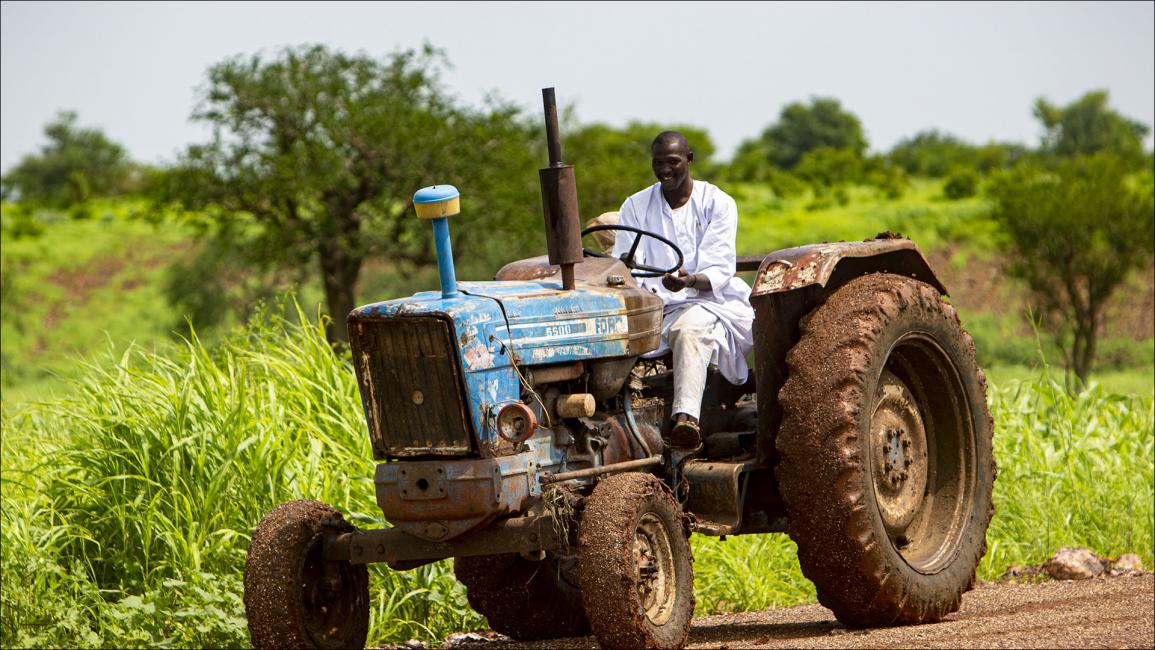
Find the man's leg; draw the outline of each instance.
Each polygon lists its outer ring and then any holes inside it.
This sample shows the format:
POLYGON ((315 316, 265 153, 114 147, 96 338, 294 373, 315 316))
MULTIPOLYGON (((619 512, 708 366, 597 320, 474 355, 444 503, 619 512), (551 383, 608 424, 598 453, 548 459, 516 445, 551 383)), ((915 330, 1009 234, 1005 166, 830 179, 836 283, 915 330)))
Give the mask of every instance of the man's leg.
POLYGON ((700 441, 698 422, 708 369, 716 344, 715 328, 721 325, 717 316, 699 306, 692 306, 682 312, 670 327, 668 334, 668 341, 673 353, 674 377, 674 398, 672 409, 676 422, 670 441, 677 447, 695 447, 700 441))

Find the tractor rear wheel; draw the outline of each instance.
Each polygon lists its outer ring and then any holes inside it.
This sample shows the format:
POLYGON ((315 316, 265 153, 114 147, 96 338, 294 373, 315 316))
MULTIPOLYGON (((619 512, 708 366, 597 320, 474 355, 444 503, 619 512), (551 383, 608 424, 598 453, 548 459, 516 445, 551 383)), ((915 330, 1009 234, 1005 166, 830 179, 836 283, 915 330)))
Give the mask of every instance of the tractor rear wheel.
POLYGON ((605 648, 681 648, 688 637, 694 608, 692 557, 687 521, 668 487, 653 475, 639 473, 626 473, 611 476, 598 483, 586 504, 579 526, 579 572, 586 611, 598 643, 605 648))
POLYGON ((589 634, 589 624, 582 606, 580 589, 573 574, 576 569, 576 562, 572 557, 549 555, 542 561, 528 560, 515 553, 507 554, 456 558, 454 562, 455 575, 466 586, 468 600, 473 609, 484 616, 493 630, 515 639, 527 641, 578 636, 589 634))
POLYGON ((336 510, 318 501, 298 500, 280 504, 264 516, 254 531, 244 570, 244 601, 251 641, 255 648, 331 649, 342 648, 364 648, 369 625, 369 600, 368 573, 365 565, 353 565, 344 561, 325 561, 323 555, 325 537, 355 530, 336 510))
POLYGON ((963 329, 954 310, 930 285, 892 274, 873 274, 849 281, 801 321, 801 338, 788 355, 788 377, 779 396, 784 420, 777 437, 779 488, 787 509, 789 534, 796 543, 803 572, 816 586, 819 600, 848 626, 874 626, 930 622, 958 609, 962 594, 973 586, 976 568, 986 549, 985 534, 993 512, 992 491, 996 470, 992 452, 992 421, 985 402, 986 378, 976 362, 973 341, 963 329))

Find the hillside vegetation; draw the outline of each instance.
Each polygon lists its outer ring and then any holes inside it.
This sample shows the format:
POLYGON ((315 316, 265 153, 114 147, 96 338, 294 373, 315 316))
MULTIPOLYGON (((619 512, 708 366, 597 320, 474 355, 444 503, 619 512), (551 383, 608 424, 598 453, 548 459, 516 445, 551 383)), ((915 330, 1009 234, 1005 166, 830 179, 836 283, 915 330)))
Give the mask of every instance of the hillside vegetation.
MULTIPOLYGON (((270 296, 292 289, 313 312, 322 295, 318 284, 295 285, 285 279, 230 267, 202 270, 194 265, 203 246, 180 220, 143 221, 141 203, 128 200, 106 200, 96 204, 89 219, 77 220, 48 210, 39 214, 40 233, 22 233, 14 205, 5 204, 0 212, 2 331, 0 342, 0 378, 5 406, 59 394, 65 380, 76 377, 77 359, 111 350, 116 355, 131 343, 146 349, 167 349, 189 331, 190 320, 203 340, 211 342, 244 318, 234 312, 208 322, 199 322, 178 299, 203 287, 206 294, 196 299, 219 306, 242 293, 270 296), (212 269, 228 277, 209 277, 212 269), (246 285, 261 285, 259 293, 246 285)), ((1039 347, 1052 359, 1058 354, 1046 338, 1037 339, 1026 316, 1024 291, 1000 273, 994 224, 987 218, 989 207, 983 198, 945 199, 942 180, 916 179, 902 198, 892 200, 870 186, 850 187, 845 204, 805 195, 785 200, 758 183, 735 183, 730 188, 740 207, 738 254, 761 254, 806 243, 864 239, 886 230, 902 233, 917 242, 951 293, 967 327, 976 338, 981 363, 1000 377, 1020 377, 1039 362, 1039 347)), ((1127 392, 1151 392, 1155 383, 1151 373, 1153 284, 1150 268, 1132 279, 1126 292, 1116 297, 1097 381, 1127 392)), ((437 285, 435 269, 401 277, 387 258, 370 259, 356 293, 361 303, 408 295, 437 285)), ((477 269, 466 260, 458 275, 485 279, 498 267, 477 269)), ((507 251, 505 261, 541 254, 538 250, 507 251)), ((528 211, 526 219, 541 218, 528 211)))

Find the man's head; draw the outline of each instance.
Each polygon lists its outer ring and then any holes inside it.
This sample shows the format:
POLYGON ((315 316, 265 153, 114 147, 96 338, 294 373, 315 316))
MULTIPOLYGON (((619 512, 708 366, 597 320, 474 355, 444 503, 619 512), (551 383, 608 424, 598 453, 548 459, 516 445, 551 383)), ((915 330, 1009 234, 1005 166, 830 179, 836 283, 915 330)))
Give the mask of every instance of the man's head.
POLYGON ((686 184, 690 183, 689 169, 693 161, 693 154, 686 139, 681 133, 674 131, 665 131, 656 136, 651 145, 653 171, 661 185, 663 191, 673 191, 686 184))

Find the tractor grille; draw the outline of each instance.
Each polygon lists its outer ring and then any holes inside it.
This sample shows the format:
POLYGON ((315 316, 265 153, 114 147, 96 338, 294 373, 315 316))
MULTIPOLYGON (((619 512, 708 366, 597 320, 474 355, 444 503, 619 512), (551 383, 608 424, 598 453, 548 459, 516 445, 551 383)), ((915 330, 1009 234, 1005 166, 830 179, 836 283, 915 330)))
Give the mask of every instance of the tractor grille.
POLYGON ((461 367, 453 343, 452 327, 448 321, 427 317, 412 317, 387 320, 367 320, 350 322, 351 347, 374 452, 377 459, 434 455, 447 456, 468 455, 472 450, 470 428, 466 414, 461 367))

